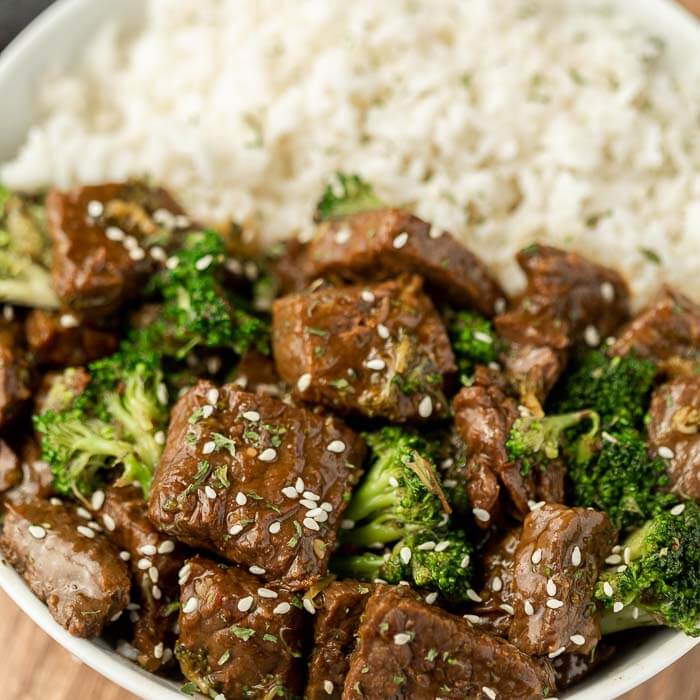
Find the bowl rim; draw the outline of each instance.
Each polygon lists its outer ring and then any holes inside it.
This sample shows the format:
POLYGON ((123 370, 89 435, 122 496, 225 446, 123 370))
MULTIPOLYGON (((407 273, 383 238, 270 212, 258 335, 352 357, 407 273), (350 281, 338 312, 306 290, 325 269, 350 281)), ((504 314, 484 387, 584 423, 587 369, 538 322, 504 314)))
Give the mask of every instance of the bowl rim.
MULTIPOLYGON (((43 48, 63 32, 71 32, 80 25, 80 35, 85 37, 105 19, 117 12, 131 14, 141 10, 143 0, 58 0, 45 10, 0 53, 0 92, 5 82, 23 87, 23 95, 19 95, 15 109, 25 109, 27 118, 22 131, 25 135, 33 121, 28 85, 36 81, 45 70, 54 64, 54 57, 43 48)), ((6 562, 0 561, 0 586, 13 602, 56 642, 87 665, 122 688, 149 700, 174 700, 184 697, 175 682, 166 680, 147 672, 121 656, 101 640, 87 640, 73 637, 52 618, 46 606, 35 596, 17 573, 6 562)), ((640 649, 649 647, 652 651, 648 655, 626 662, 623 656, 606 677, 594 675, 559 696, 568 700, 611 700, 640 685, 673 663, 700 643, 700 638, 692 638, 671 630, 660 630, 641 643, 640 649)), ((610 0, 610 4, 663 34, 675 38, 668 46, 671 60, 682 61, 692 47, 700 44, 700 25, 691 14, 671 0, 610 0)), ((79 40, 65 50, 59 60, 73 58, 83 46, 79 40)), ((15 133, 13 147, 22 142, 15 133)))

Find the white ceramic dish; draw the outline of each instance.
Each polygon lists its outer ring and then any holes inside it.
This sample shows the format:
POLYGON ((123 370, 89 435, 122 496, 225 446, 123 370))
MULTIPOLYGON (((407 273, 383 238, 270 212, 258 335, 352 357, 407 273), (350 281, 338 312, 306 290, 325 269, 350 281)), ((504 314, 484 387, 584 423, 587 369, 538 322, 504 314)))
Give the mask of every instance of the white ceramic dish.
MULTIPOLYGON (((47 68, 73 61, 101 21, 110 16, 120 15, 129 23, 137 22, 143 3, 139 0, 60 0, 36 20, 0 57, 0 95, 4 96, 3 118, 0 128, 0 161, 14 154, 34 119, 34 97, 36 83, 47 68)), ((36 599, 16 573, 8 565, 0 565, 0 586, 29 617, 68 651, 112 681, 146 700, 172 700, 184 698, 177 685, 147 673, 117 654, 103 642, 76 639, 54 622, 45 606, 36 599)), ((640 643, 617 657, 601 671, 561 697, 570 700, 611 700, 639 685, 671 664, 700 642, 669 630, 664 630, 640 637, 640 643)), ((610 4, 621 8, 666 41, 672 60, 682 62, 700 47, 700 24, 669 0, 610 0, 610 4)))

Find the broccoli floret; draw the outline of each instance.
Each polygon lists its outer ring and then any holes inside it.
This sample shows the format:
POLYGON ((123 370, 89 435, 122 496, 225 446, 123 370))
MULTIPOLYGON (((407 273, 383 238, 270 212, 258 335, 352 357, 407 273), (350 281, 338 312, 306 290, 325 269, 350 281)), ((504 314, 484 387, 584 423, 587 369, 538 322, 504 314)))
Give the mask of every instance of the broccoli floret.
POLYGON ((88 368, 91 380, 85 391, 56 410, 48 410, 34 418, 36 427, 41 436, 43 457, 50 464, 54 477, 54 486, 58 492, 84 499, 102 484, 106 471, 123 468, 118 484, 138 482, 147 498, 153 474, 162 450, 156 435, 164 426, 167 418, 167 397, 163 395, 162 375, 159 355, 137 353, 130 341, 125 341, 117 353, 91 364, 88 368))
POLYGON ((692 636, 700 636, 700 508, 695 502, 686 502, 654 517, 631 535, 622 546, 625 564, 613 566, 602 574, 596 588, 595 597, 606 610, 602 622, 603 633, 609 633, 646 624, 666 625, 692 636))
POLYGON ((561 413, 584 409, 595 410, 600 416, 603 427, 607 429, 616 426, 640 427, 648 406, 650 394, 657 371, 655 364, 650 360, 629 356, 611 358, 599 351, 592 351, 587 354, 573 371, 566 378, 559 389, 553 406, 554 412, 561 413))
POLYGON ((448 313, 447 318, 448 331, 460 374, 461 379, 464 384, 468 384, 477 364, 487 365, 497 361, 501 348, 501 343, 495 331, 491 321, 475 313, 467 311, 454 311, 448 313))
POLYGON ((583 410, 567 414, 538 417, 526 416, 518 418, 512 426, 506 446, 509 455, 512 460, 520 462, 522 475, 527 475, 533 467, 541 467, 546 465, 546 461, 556 459, 565 440, 565 434, 567 430, 587 423, 591 423, 591 428, 586 434, 586 440, 592 439, 597 433, 599 429, 600 419, 595 411, 583 410))
POLYGON ((435 531, 425 530, 410 535, 398 542, 389 553, 383 554, 366 552, 358 555, 338 556, 331 560, 331 568, 342 577, 369 580, 382 579, 393 585, 405 580, 417 587, 438 592, 442 598, 451 603, 459 603, 469 601, 468 591, 472 586, 474 571, 472 560, 472 547, 463 531, 435 531))
POLYGON ((53 309, 59 308, 59 301, 53 289, 50 270, 51 258, 51 247, 46 227, 44 207, 25 197, 10 193, 7 189, 0 186, 0 301, 26 306, 53 309))
POLYGON ((617 529, 626 531, 639 526, 646 520, 664 511, 678 501, 676 496, 668 491, 670 484, 664 460, 658 457, 651 457, 643 436, 631 427, 603 434, 600 450, 589 450, 579 444, 574 455, 568 461, 568 471, 574 503, 579 506, 592 507, 606 512, 617 529))
POLYGON ((183 246, 173 257, 173 261, 156 280, 155 286, 164 298, 163 317, 160 323, 150 329, 151 343, 154 348, 161 346, 161 350, 178 358, 185 357, 194 347, 229 348, 240 355, 252 347, 264 353, 269 353, 269 329, 267 323, 239 307, 218 282, 218 275, 225 260, 225 249, 223 240, 215 230, 188 234, 183 246))
POLYGON ((356 526, 344 533, 343 542, 360 547, 394 542, 420 529, 438 527, 444 524, 450 511, 433 463, 429 458, 430 449, 426 442, 416 435, 397 427, 389 427, 365 436, 372 453, 370 466, 365 477, 354 493, 345 514, 346 518, 354 522, 356 526))
POLYGON ((361 212, 379 208, 383 204, 375 194, 371 185, 363 180, 357 174, 349 175, 337 172, 334 180, 326 188, 317 206, 314 218, 317 222, 338 218, 361 212))

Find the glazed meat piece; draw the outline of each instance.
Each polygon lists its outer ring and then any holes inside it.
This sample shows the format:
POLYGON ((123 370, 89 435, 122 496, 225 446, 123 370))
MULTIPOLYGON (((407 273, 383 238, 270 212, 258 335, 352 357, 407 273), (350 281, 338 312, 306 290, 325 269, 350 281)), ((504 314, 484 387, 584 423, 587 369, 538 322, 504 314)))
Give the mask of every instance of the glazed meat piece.
POLYGON ((52 274, 55 291, 66 306, 85 317, 100 318, 116 309, 139 292, 155 264, 165 257, 164 252, 190 223, 179 206, 166 191, 137 182, 127 182, 80 187, 68 192, 50 191, 46 200, 49 229, 53 244, 53 259, 52 274))
POLYGON ((590 654, 564 654, 553 659, 552 664, 554 670, 557 690, 562 690, 578 683, 611 657, 615 651, 615 647, 606 643, 604 638, 590 654))
POLYGON ((507 638, 513 615, 514 596, 513 583, 514 555, 520 540, 521 528, 513 528, 489 544, 482 557, 481 564, 483 575, 483 587, 479 594, 482 601, 474 606, 468 619, 478 629, 507 638))
POLYGON ((181 576, 180 636, 176 648, 176 654, 184 676, 196 685, 202 693, 214 695, 220 693, 227 698, 250 698, 295 697, 301 695, 303 689, 304 667, 302 656, 304 613, 291 593, 275 586, 263 587, 257 577, 235 567, 228 567, 196 556, 187 562, 181 576))
POLYGON ((322 223, 306 252, 308 280, 335 274, 345 280, 381 279, 404 272, 420 274, 447 304, 460 308, 472 308, 489 317, 494 315, 498 302, 503 300, 505 295, 482 261, 448 233, 433 229, 431 225, 412 215, 399 209, 380 209, 322 223))
POLYGON ((34 436, 30 435, 24 439, 20 447, 19 480, 15 488, 7 492, 6 498, 15 503, 47 498, 53 494, 53 476, 49 464, 43 460, 40 446, 34 436))
POLYGON ((135 600, 140 607, 134 616, 134 646, 139 652, 138 662, 149 671, 154 672, 171 659, 174 641, 173 626, 175 619, 166 614, 170 604, 179 599, 178 572, 183 564, 185 556, 179 544, 161 535, 147 517, 147 507, 140 488, 132 486, 118 488, 111 485, 106 491, 103 500, 99 492, 92 500, 96 519, 103 525, 108 538, 120 549, 120 557, 129 562, 136 595, 135 600))
POLYGON ((130 581, 126 565, 106 538, 89 527, 87 522, 62 505, 36 500, 31 502, 8 504, 0 546, 8 561, 25 580, 36 596, 46 603, 53 617, 74 636, 89 638, 99 635, 106 624, 121 613, 129 601, 130 581))
POLYGON ((25 330, 29 349, 39 364, 57 366, 69 366, 82 365, 113 353, 116 349, 119 341, 116 334, 79 324, 72 314, 57 314, 34 308, 28 315, 25 321, 25 330))
POLYGON ((513 424, 519 416, 517 402, 506 394, 498 373, 483 367, 478 367, 471 386, 463 387, 454 399, 453 406, 456 427, 466 446, 468 456, 465 474, 467 496, 477 516, 476 520, 480 527, 488 528, 497 517, 501 488, 504 488, 517 512, 523 515, 528 512, 528 503, 533 494, 532 485, 522 476, 519 464, 510 460, 506 448, 506 442, 513 424))
POLYGON ((527 654, 538 656, 549 654, 552 658, 564 652, 589 653, 600 639, 600 629, 592 596, 600 567, 616 542, 616 534, 606 515, 597 511, 554 504, 547 504, 530 513, 524 520, 522 535, 516 551, 514 572, 515 612, 509 634, 510 641, 527 654))
POLYGON ((679 377, 658 387, 653 393, 650 409, 651 419, 648 426, 650 447, 658 455, 666 459, 673 490, 683 497, 700 500, 700 376, 695 375, 690 377, 679 377))
POLYGON ((20 325, 14 322, 0 321, 0 427, 7 425, 23 410, 31 398, 33 385, 33 373, 31 364, 25 348, 20 325))
POLYGON ((684 366, 688 366, 692 374, 692 367, 700 361, 700 307, 688 298, 668 287, 664 287, 654 301, 618 332, 617 339, 610 350, 613 355, 624 355, 632 353, 640 357, 651 359, 665 364, 670 371, 683 371, 684 366))
POLYGON ((14 451, 5 440, 0 439, 0 494, 3 494, 16 486, 21 482, 22 476, 22 471, 19 459, 14 451))
POLYGON ((279 295, 284 295, 301 292, 306 288, 309 279, 313 279, 313 272, 309 269, 307 251, 307 245, 294 238, 284 242, 281 254, 271 260, 269 264, 270 269, 277 282, 279 295))
POLYGON ((454 358, 446 331, 429 298, 423 293, 421 279, 416 276, 405 276, 382 284, 328 289, 284 297, 276 301, 273 308, 273 347, 276 364, 282 378, 295 388, 296 395, 305 401, 327 405, 337 410, 358 412, 367 416, 381 416, 396 422, 433 419, 445 415, 448 407, 443 391, 445 374, 455 371, 454 358))
POLYGON ((306 700, 324 700, 328 698, 339 700, 342 696, 344 680, 349 668, 349 658, 355 646, 355 636, 368 598, 374 588, 371 584, 360 583, 355 581, 335 581, 323 590, 322 594, 313 600, 317 610, 314 626, 314 644, 309 666, 308 682, 304 696, 306 700))
POLYGON ((254 350, 248 350, 241 358, 231 377, 231 381, 242 389, 260 395, 266 395, 274 397, 280 397, 285 394, 286 387, 278 373, 273 359, 254 350))
POLYGON ((544 698, 555 685, 551 666, 531 658, 503 639, 474 631, 466 620, 424 603, 399 590, 380 587, 368 600, 358 634, 358 645, 350 660, 350 668, 345 681, 343 698, 410 698, 414 700, 441 698, 506 698, 510 700, 544 698))
POLYGON ((337 419, 287 405, 275 399, 245 392, 230 384, 218 389, 208 381, 201 381, 178 401, 172 412, 166 446, 151 490, 149 516, 159 529, 191 545, 207 548, 269 580, 281 580, 292 589, 305 588, 325 574, 349 491, 359 476, 365 450, 363 441, 337 419))

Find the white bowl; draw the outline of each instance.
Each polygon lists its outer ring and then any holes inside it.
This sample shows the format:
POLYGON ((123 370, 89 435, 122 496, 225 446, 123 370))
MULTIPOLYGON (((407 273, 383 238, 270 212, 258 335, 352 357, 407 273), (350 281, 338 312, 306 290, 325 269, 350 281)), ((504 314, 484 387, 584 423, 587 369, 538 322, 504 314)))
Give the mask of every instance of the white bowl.
MULTIPOLYGON (((131 24, 137 21, 143 6, 143 0, 60 0, 45 12, 0 55, 0 94, 5 97, 0 135, 0 162, 15 154, 34 119, 34 98, 36 85, 46 69, 74 61, 99 24, 107 17, 121 16, 131 24)), ((37 600, 18 575, 8 565, 0 565, 0 586, 29 617, 60 644, 86 664, 122 687, 147 700, 183 700, 178 685, 149 674, 117 654, 102 641, 90 641, 74 638, 55 622, 44 605, 37 600)), ((640 638, 640 643, 616 657, 600 671, 560 697, 569 700, 611 700, 639 685, 671 664, 694 647, 700 641, 669 630, 661 630, 640 638)), ((700 24, 669 0, 610 0, 610 4, 619 7, 666 41, 671 58, 681 64, 700 46, 700 24)))

